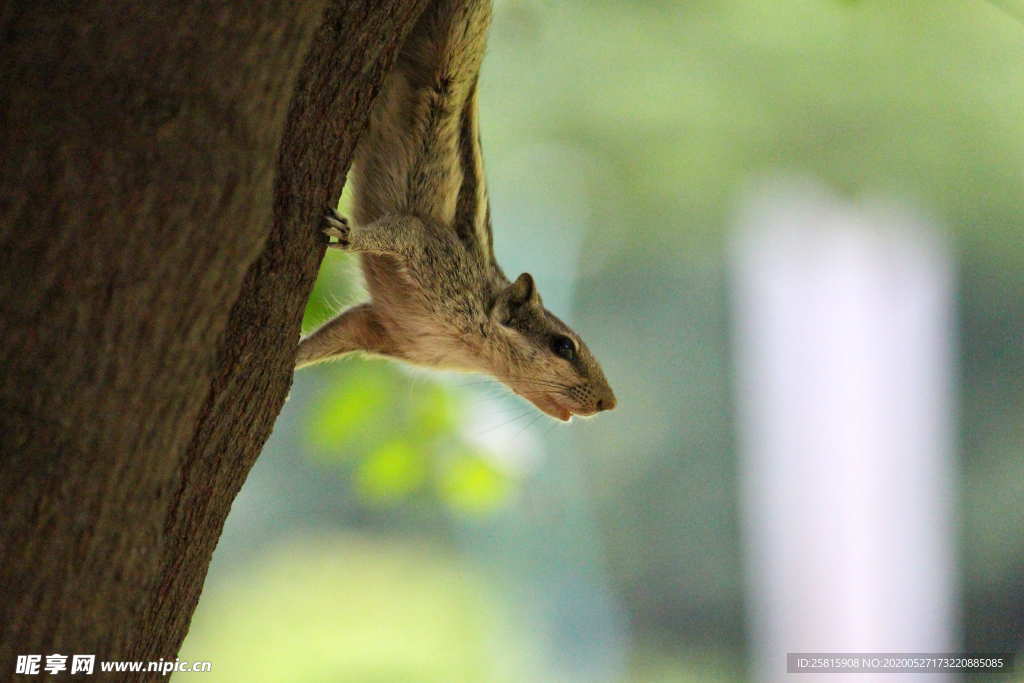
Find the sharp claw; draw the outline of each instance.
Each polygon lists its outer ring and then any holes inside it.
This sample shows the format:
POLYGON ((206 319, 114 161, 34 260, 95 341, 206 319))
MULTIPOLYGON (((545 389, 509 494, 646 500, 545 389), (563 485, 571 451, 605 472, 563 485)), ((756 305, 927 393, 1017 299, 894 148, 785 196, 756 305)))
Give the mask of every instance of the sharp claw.
POLYGON ((348 249, 350 243, 348 238, 348 234, 350 229, 346 219, 339 214, 335 209, 328 207, 325 212, 325 219, 327 226, 322 229, 322 233, 328 237, 327 247, 338 249, 348 249), (329 241, 333 238, 336 239, 336 242, 329 241))
POLYGON ((330 220, 334 220, 347 225, 347 219, 341 215, 333 208, 329 207, 325 213, 326 217, 330 220))

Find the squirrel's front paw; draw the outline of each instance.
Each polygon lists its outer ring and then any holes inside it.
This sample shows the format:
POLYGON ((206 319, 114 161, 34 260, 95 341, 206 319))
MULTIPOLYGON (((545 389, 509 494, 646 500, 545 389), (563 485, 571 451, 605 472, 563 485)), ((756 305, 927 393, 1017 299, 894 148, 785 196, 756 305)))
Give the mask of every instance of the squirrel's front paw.
POLYGON ((337 242, 329 242, 328 246, 332 248, 343 249, 347 249, 350 245, 349 237, 350 229, 346 219, 336 212, 333 208, 328 208, 324 217, 325 228, 321 231, 330 238, 336 238, 337 242))

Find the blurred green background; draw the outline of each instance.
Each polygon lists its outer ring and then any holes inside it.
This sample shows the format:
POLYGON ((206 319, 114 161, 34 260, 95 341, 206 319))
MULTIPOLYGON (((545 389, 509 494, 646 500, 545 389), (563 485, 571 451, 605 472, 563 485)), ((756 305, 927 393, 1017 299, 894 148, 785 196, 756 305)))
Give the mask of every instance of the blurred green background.
MULTIPOLYGON (((481 115, 499 261, 510 275, 532 271, 550 308, 574 326, 600 359, 620 401, 616 411, 563 427, 481 378, 444 376, 356 358, 301 371, 269 443, 232 509, 181 658, 214 662, 204 681, 635 681, 734 681, 749 677, 737 511, 725 245, 738 203, 750 182, 778 171, 812 176, 850 199, 877 195, 908 201, 951 232, 958 266, 959 530, 964 649, 1017 651, 1024 629, 1024 30, 1011 14, 984 0, 783 0, 589 1, 498 0, 482 78, 481 115)), ((355 259, 330 252, 307 312, 307 330, 362 296, 355 259)))

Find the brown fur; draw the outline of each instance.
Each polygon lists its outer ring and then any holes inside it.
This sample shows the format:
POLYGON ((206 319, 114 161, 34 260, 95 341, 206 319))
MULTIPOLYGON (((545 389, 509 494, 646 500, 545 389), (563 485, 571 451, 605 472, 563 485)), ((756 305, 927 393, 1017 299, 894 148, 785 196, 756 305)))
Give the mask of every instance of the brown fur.
POLYGON ((524 274, 511 284, 494 260, 490 217, 477 120, 476 86, 490 19, 490 0, 435 0, 412 31, 376 103, 353 163, 354 195, 354 227, 331 211, 325 232, 339 239, 332 246, 359 253, 371 300, 344 312, 299 342, 297 368, 358 350, 400 359, 417 365, 489 373, 551 415, 567 421, 572 415, 589 415, 615 406, 615 398, 599 365, 577 334, 544 308, 531 276, 524 274), (552 344, 560 335, 571 339, 575 357, 571 361, 554 353, 552 344))

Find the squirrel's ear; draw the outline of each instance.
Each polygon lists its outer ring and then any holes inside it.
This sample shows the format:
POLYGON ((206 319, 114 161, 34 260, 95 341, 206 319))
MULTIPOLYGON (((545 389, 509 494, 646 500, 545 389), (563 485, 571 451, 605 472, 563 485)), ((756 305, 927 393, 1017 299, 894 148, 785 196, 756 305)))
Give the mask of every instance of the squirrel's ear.
POLYGON ((540 307, 542 304, 532 276, 528 273, 523 273, 511 284, 502 291, 497 297, 492 310, 492 314, 506 324, 508 319, 525 306, 540 307))
POLYGON ((509 288, 509 301, 514 306, 520 306, 528 303, 539 304, 540 300, 533 278, 529 273, 522 273, 509 288))

